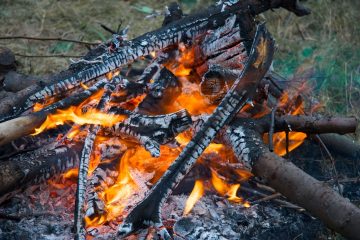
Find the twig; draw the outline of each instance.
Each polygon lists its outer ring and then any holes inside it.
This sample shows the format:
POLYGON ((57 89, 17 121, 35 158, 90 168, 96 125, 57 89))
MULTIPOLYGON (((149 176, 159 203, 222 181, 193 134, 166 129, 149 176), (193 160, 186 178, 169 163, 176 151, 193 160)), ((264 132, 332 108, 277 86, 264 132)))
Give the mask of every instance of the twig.
POLYGON ((332 166, 335 176, 335 182, 338 188, 338 191, 341 196, 342 194, 341 188, 340 186, 339 179, 337 171, 335 164, 335 161, 327 147, 318 134, 316 134, 315 137, 317 141, 318 141, 320 145, 325 151, 329 158, 331 162, 332 166))
POLYGON ((257 200, 253 201, 252 204, 256 204, 267 201, 274 199, 275 199, 282 196, 283 195, 279 193, 276 193, 269 195, 257 200))
MULTIPOLYGON (((306 211, 304 209, 296 205, 291 203, 284 200, 276 199, 273 200, 273 201, 283 206, 283 207, 295 209, 302 212, 302 211, 306 211)), ((250 193, 263 197, 267 197, 269 196, 265 194, 256 190, 242 186, 240 189, 240 191, 244 191, 250 193)))
POLYGON ((89 45, 98 45, 99 43, 83 41, 70 39, 67 39, 59 37, 40 37, 22 36, 0 36, 0 40, 15 39, 24 39, 40 41, 55 41, 70 42, 78 44, 89 45))
POLYGON ((276 108, 273 108, 271 112, 271 118, 269 134, 269 148, 270 152, 273 152, 274 150, 273 139, 275 123, 275 116, 276 108))
MULTIPOLYGON (((352 178, 350 178, 338 179, 337 182, 342 183, 355 183, 360 182, 360 176, 352 178)), ((326 183, 332 184, 336 182, 336 180, 335 179, 331 179, 325 182, 328 182, 326 183)))
POLYGON ((59 58, 81 58, 84 56, 78 55, 68 55, 62 54, 46 55, 29 55, 17 53, 14 53, 15 56, 17 56, 29 58, 54 58, 52 57, 59 58))

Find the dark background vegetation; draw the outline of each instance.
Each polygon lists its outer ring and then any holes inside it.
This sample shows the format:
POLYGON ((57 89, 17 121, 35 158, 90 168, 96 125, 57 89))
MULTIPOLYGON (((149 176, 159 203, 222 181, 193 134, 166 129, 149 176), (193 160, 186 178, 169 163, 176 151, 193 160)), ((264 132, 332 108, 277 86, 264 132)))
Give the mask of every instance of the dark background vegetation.
MULTIPOLYGON (((351 115, 360 116, 360 13, 360 0, 309 0, 301 2, 312 9, 312 14, 305 17, 299 18, 285 10, 277 10, 258 16, 259 20, 266 21, 269 28, 277 41, 278 49, 275 59, 274 66, 276 71, 289 78, 306 79, 313 90, 313 94, 325 107, 326 114, 351 115)), ((165 5, 171 2, 166 0, 135 0, 131 1, 111 0, 102 1, 96 0, 59 1, 55 0, 0 0, 0 36, 18 35, 49 37, 54 36, 94 42, 107 40, 112 35, 100 28, 100 23, 104 24, 115 30, 121 21, 123 26, 130 25, 129 37, 132 38, 161 25, 162 16, 149 19, 143 19, 149 14, 162 11, 165 5)), ((42 42, 27 40, 1 40, 0 45, 12 49, 15 53, 29 55, 51 55, 55 54, 74 55, 82 55, 88 51, 84 46, 65 42, 42 42)), ((29 58, 17 56, 20 71, 27 74, 43 75, 56 72, 66 68, 69 64, 69 58, 29 58)), ((215 1, 195 0, 181 0, 181 4, 186 13, 204 8, 215 1)))

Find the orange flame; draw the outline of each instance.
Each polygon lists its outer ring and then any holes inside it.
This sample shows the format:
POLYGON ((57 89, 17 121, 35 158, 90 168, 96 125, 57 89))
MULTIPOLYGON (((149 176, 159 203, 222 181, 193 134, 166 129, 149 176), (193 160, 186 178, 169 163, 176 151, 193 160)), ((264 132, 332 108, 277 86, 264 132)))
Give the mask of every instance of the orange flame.
POLYGON ((48 115, 45 121, 40 127, 35 129, 35 133, 32 135, 36 135, 48 129, 54 128, 67 122, 71 122, 75 123, 79 125, 90 124, 95 124, 100 125, 105 127, 109 127, 119 122, 123 121, 126 117, 122 115, 107 114, 94 109, 89 109, 86 113, 82 113, 78 111, 77 107, 72 106, 68 109, 64 110, 59 110, 54 114, 48 115))
POLYGON ((237 196, 237 192, 240 187, 240 184, 230 184, 225 181, 219 177, 219 176, 212 168, 211 171, 211 182, 217 192, 221 195, 227 197, 228 200, 232 202, 241 204, 243 203, 247 203, 246 206, 250 205, 240 197, 237 196))

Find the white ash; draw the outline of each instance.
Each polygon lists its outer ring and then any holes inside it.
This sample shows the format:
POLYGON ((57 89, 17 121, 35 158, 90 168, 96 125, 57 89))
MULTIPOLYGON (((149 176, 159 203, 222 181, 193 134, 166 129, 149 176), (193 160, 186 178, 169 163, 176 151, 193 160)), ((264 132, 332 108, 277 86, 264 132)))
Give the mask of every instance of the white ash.
MULTIPOLYGON (((209 193, 198 201, 188 216, 182 216, 187 195, 181 195, 171 196, 163 206, 162 213, 162 218, 165 225, 170 222, 173 226, 174 238, 179 240, 184 239, 221 239, 292 239, 301 234, 300 239, 316 239, 320 236, 330 236, 330 232, 324 228, 320 222, 294 210, 285 209, 270 203, 264 203, 246 208, 238 204, 233 204, 221 197, 209 193)), ((58 189, 48 184, 43 184, 25 191, 1 206, 0 212, 20 217, 21 221, 7 220, 0 217, 0 239, 30 239, 73 239, 72 229, 73 225, 74 198, 76 190, 75 184, 63 189, 58 189)), ((95 239, 112 239, 116 237, 117 222, 111 222, 99 228, 87 228, 88 234, 93 235, 95 239)), ((144 230, 126 238, 127 240, 138 239, 144 239, 149 233, 154 234, 153 239, 158 239, 154 231, 144 230)), ((116 220, 120 220, 124 217, 120 217, 116 220)))

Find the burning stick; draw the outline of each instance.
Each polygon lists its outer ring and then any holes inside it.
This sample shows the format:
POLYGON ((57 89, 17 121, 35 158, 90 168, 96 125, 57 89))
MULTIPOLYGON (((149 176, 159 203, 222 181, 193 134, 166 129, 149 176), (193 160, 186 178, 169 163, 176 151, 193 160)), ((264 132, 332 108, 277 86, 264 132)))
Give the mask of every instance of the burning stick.
MULTIPOLYGON (((85 230, 83 226, 83 216, 82 211, 83 213, 84 202, 86 190, 86 186, 89 164, 90 159, 94 143, 95 138, 97 134, 100 129, 100 125, 90 125, 89 132, 85 139, 84 144, 80 160, 79 169, 78 182, 76 195, 75 210, 74 218, 75 234, 75 239, 85 239, 85 230)), ((102 96, 97 107, 98 110, 103 110, 106 106, 110 99, 111 94, 115 88, 116 81, 113 80, 104 86, 105 91, 102 96)))
MULTIPOLYGON (((322 182, 318 181, 307 174, 288 161, 269 151, 262 141, 262 133, 269 130, 269 122, 262 120, 238 119, 232 122, 225 135, 225 142, 231 145, 239 161, 246 161, 248 166, 252 167, 252 172, 259 177, 276 190, 295 203, 309 211, 313 215, 319 218, 330 228, 340 233, 350 239, 359 239, 360 213, 360 209, 344 198, 322 182)), ((346 119, 349 126, 343 125, 345 118, 342 122, 337 119, 327 119, 321 120, 313 118, 311 122, 308 116, 303 119, 298 117, 299 122, 306 122, 310 133, 323 133, 334 129, 320 123, 333 122, 329 126, 335 126, 343 133, 355 130, 357 123, 356 119, 352 118, 346 119)), ((292 130, 298 131, 309 132, 301 124, 292 124, 292 130)), ((284 130, 281 125, 275 126, 275 131, 284 130)))
MULTIPOLYGON (((104 190, 112 185, 108 180, 117 176, 117 170, 118 160, 120 159, 127 149, 127 147, 119 142, 120 143, 101 144, 100 151, 100 162, 89 178, 89 183, 87 186, 87 193, 86 212, 85 216, 91 219, 95 217, 105 213, 105 205, 99 197, 98 193, 100 190, 104 190)), ((115 183, 115 181, 112 182, 115 183)))
MULTIPOLYGON (((19 138, 33 133, 34 129, 40 126, 45 120, 48 115, 54 112, 59 109, 64 109, 68 108, 73 105, 77 105, 83 102, 89 97, 101 89, 108 81, 106 78, 103 78, 97 82, 90 88, 81 92, 70 96, 62 100, 50 105, 39 111, 4 122, 0 124, 0 146, 19 138)), ((118 77, 114 77, 116 78, 115 82, 120 82, 121 79, 118 77)))
POLYGON ((198 131, 182 152, 147 195, 129 214, 119 228, 119 235, 124 236, 144 226, 153 226, 159 229, 159 233, 163 238, 170 239, 170 235, 163 226, 160 216, 161 205, 171 193, 173 189, 184 177, 189 171, 197 159, 222 127, 231 120, 236 113, 252 98, 259 82, 264 76, 271 64, 274 51, 274 42, 270 35, 266 30, 264 25, 259 25, 253 43, 250 55, 244 70, 214 112, 205 123, 202 129, 198 131))

